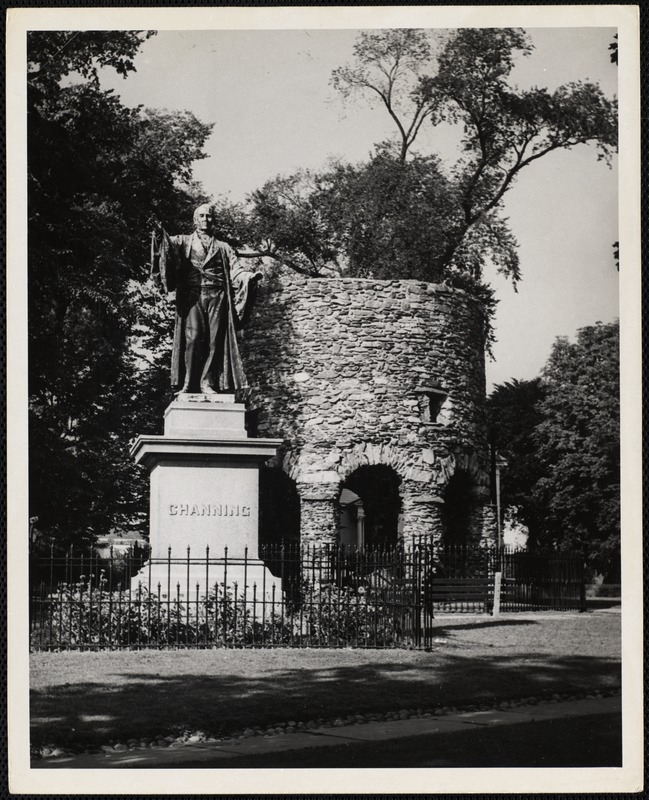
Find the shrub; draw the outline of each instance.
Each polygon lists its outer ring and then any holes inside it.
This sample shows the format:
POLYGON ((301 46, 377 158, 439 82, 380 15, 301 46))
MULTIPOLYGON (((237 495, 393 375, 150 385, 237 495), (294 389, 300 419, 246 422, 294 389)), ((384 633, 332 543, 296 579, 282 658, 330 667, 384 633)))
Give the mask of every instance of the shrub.
POLYGON ((311 584, 304 582, 302 605, 299 613, 301 634, 309 644, 323 646, 357 645, 376 646, 396 645, 400 641, 403 624, 402 607, 398 597, 393 597, 391 601, 376 590, 371 590, 363 586, 353 587, 342 587, 331 584, 311 584))
POLYGON ((236 594, 231 588, 217 587, 194 601, 153 593, 140 585, 137 590, 110 591, 106 586, 106 580, 101 573, 97 582, 92 575, 74 584, 60 583, 57 591, 50 594, 42 601, 32 622, 31 644, 33 649, 97 649, 129 647, 240 646, 256 643, 275 644, 288 641, 293 631, 273 606, 266 614, 263 605, 259 613, 246 602, 242 593, 236 594))

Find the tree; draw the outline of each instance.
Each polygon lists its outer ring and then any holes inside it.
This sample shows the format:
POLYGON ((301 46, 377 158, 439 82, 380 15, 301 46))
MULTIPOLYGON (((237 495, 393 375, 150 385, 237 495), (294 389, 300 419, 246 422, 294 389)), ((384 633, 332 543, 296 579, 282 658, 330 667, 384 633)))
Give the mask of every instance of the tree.
POLYGON ((379 144, 368 163, 353 166, 339 163, 320 177, 320 191, 316 201, 321 214, 332 231, 336 248, 344 259, 345 273, 355 277, 374 277, 382 279, 409 278, 438 282, 443 278, 437 256, 444 248, 449 227, 453 224, 453 208, 448 202, 451 189, 436 156, 416 156, 403 163, 388 143, 379 144))
MULTIPOLYGON (((335 235, 327 220, 323 216, 319 196, 321 188, 321 177, 308 171, 301 171, 290 177, 278 176, 251 194, 249 208, 245 211, 240 207, 229 214, 229 218, 239 230, 238 239, 254 243, 254 256, 269 257, 299 273, 317 277, 338 259, 334 243, 335 235)), ((223 203, 215 208, 217 219, 221 221, 228 215, 223 203)))
POLYGON ((450 38, 439 57, 439 70, 436 76, 425 81, 427 93, 438 100, 440 110, 448 120, 463 124, 463 148, 465 155, 456 166, 454 174, 465 222, 445 255, 447 263, 452 261, 455 251, 470 228, 495 210, 522 170, 555 150, 572 148, 580 144, 595 144, 599 158, 609 161, 616 148, 617 136, 617 103, 605 97, 600 88, 594 84, 579 82, 563 85, 552 93, 541 87, 523 91, 510 87, 508 80, 517 56, 526 57, 532 51, 528 37, 519 29, 462 29, 450 38))
POLYGON ((130 525, 142 503, 141 478, 128 459, 128 441, 134 434, 140 412, 134 401, 141 358, 131 350, 132 330, 139 312, 129 291, 132 281, 146 278, 147 236, 152 209, 162 218, 188 220, 200 190, 191 181, 191 161, 204 156, 202 147, 211 129, 190 114, 126 108, 114 94, 99 89, 98 67, 111 66, 124 75, 133 69, 133 55, 147 35, 140 32, 33 32, 28 38, 28 179, 30 324, 29 328, 30 458, 30 515, 39 517, 39 528, 62 543, 85 541, 118 525, 130 525), (71 75, 74 79, 63 84, 61 78, 71 75))
POLYGON ((426 31, 414 29, 396 29, 360 33, 354 46, 355 63, 337 68, 332 72, 332 85, 346 98, 358 93, 378 97, 397 127, 399 134, 399 159, 403 164, 425 121, 433 118, 438 106, 438 98, 426 89, 424 72, 429 65, 432 55, 431 41, 426 31))
POLYGON ((130 72, 135 70, 133 60, 143 42, 156 33, 151 31, 30 31, 28 38, 28 66, 27 79, 29 85, 39 87, 43 90, 56 90, 62 78, 74 73, 97 84, 99 68, 109 66, 125 77, 130 72))
POLYGON ((619 323, 597 324, 580 330, 574 343, 563 337, 557 339, 541 376, 530 381, 512 381, 495 387, 488 401, 489 436, 492 447, 508 461, 502 483, 502 503, 529 532, 528 544, 532 547, 555 547, 586 555, 592 571, 603 573, 610 582, 619 582, 620 499, 619 414, 619 323))
POLYGON ((494 301, 483 279, 484 266, 490 262, 516 283, 521 276, 516 240, 501 212, 502 201, 522 170, 555 151, 587 144, 597 147, 599 157, 609 161, 617 142, 617 106, 592 83, 570 83, 552 92, 542 88, 521 91, 510 83, 516 61, 533 51, 529 38, 521 29, 461 29, 435 38, 426 30, 361 31, 354 47, 354 63, 334 69, 332 82, 345 98, 359 95, 377 99, 395 125, 398 141, 379 143, 367 162, 355 165, 338 163, 321 172, 278 177, 253 194, 239 219, 244 229, 243 239, 255 245, 256 251, 307 274, 320 275, 334 269, 347 275, 422 279, 462 286, 488 302, 494 301), (438 156, 418 154, 414 148, 423 126, 436 126, 444 122, 461 128, 460 158, 448 166, 438 156))
POLYGON ((247 205, 233 205, 221 200, 215 206, 225 237, 236 243, 253 243, 253 255, 270 258, 298 272, 313 276, 333 274, 386 279, 416 279, 438 282, 444 281, 470 290, 490 306, 493 301, 490 293, 481 281, 484 262, 487 257, 505 274, 518 279, 519 267, 515 240, 503 219, 486 218, 466 237, 451 266, 444 269, 441 259, 459 221, 457 204, 453 202, 454 188, 445 176, 437 157, 416 155, 403 164, 389 142, 378 145, 369 162, 353 165, 337 161, 321 172, 303 171, 292 176, 279 176, 252 194, 247 205))
POLYGON ((585 553, 593 569, 603 573, 608 581, 618 582, 619 577, 620 507, 619 344, 619 327, 617 323, 599 324, 580 329, 574 344, 562 337, 557 340, 542 375, 545 395, 540 407, 543 418, 536 428, 537 455, 543 466, 543 474, 534 487, 533 497, 543 512, 542 538, 545 542, 585 553))
POLYGON ((389 145, 380 145, 367 164, 351 165, 339 162, 318 173, 304 171, 293 176, 274 179, 252 194, 247 217, 238 220, 246 240, 261 243, 258 252, 269 255, 297 271, 313 275, 321 275, 333 271, 356 277, 440 279, 435 256, 444 244, 445 226, 432 227, 429 223, 431 216, 443 221, 447 210, 447 183, 434 157, 418 157, 402 165, 389 145), (417 197, 417 204, 410 203, 410 196, 417 197))
MULTIPOLYGON (((534 546, 540 539, 542 514, 533 495, 534 487, 543 474, 536 450, 535 430, 543 419, 541 405, 546 393, 545 387, 539 377, 528 381, 514 380, 495 386, 487 401, 488 437, 494 463, 496 455, 502 456, 507 463, 501 484, 501 505, 520 523, 528 529, 528 546, 534 546)), ((495 479, 492 474, 492 486, 495 479)))

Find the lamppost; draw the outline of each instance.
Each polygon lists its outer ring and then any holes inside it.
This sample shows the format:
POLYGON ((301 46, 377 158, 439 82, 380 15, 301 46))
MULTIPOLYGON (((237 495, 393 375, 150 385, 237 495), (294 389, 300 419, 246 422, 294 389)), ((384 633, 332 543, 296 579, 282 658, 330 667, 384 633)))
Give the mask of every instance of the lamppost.
POLYGON ((502 517, 501 510, 500 479, 501 469, 505 469, 509 463, 497 453, 495 460, 496 501, 497 523, 497 537, 499 550, 503 545, 502 517))

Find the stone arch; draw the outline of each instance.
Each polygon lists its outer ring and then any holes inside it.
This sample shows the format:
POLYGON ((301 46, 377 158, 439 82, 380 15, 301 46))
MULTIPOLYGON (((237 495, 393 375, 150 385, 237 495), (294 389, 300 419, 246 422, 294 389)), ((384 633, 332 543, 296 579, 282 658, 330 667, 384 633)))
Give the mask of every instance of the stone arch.
POLYGON ((337 469, 342 481, 346 480, 352 473, 361 467, 382 465, 392 468, 401 478, 408 468, 408 456, 403 449, 384 443, 361 443, 355 445, 349 450, 342 453, 337 469))
POLYGON ((450 453, 447 457, 438 459, 436 466, 438 471, 438 482, 443 485, 447 485, 454 475, 459 471, 469 476, 473 484, 475 494, 480 496, 488 494, 490 484, 489 473, 476 452, 457 451, 450 453))
POLYGON ((343 543, 369 547, 386 546, 395 546, 400 538, 400 519, 403 505, 400 490, 402 479, 392 466, 384 464, 363 464, 348 475, 342 485, 340 498, 344 507, 341 516, 344 524, 345 520, 345 512, 351 515, 351 519, 358 523, 360 518, 364 524, 358 526, 359 535, 355 537, 348 536, 346 541, 342 540, 343 528, 339 527, 339 538, 343 543))

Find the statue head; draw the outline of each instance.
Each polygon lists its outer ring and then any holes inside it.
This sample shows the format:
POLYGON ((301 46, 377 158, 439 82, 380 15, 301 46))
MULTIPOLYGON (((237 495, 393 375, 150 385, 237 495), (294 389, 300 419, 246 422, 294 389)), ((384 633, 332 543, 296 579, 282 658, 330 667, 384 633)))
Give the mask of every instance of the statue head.
POLYGON ((193 218, 195 229, 201 232, 207 232, 212 228, 213 222, 213 212, 212 207, 208 204, 202 204, 195 210, 193 218))

